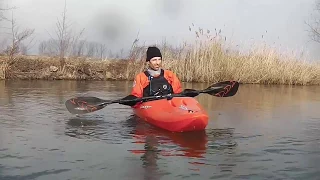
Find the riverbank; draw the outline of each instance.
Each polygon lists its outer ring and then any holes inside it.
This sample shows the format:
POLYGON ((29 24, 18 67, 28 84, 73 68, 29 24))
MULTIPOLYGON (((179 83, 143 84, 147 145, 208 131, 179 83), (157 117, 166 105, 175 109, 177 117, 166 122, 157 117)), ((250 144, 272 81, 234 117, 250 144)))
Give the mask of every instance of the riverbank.
MULTIPOLYGON (((174 71, 183 82, 214 82, 226 80, 236 80, 242 83, 265 84, 281 84, 304 85, 320 85, 320 64, 299 60, 289 56, 278 53, 273 49, 263 48, 253 50, 248 53, 228 52, 223 48, 221 43, 210 41, 206 43, 201 43, 191 46, 185 45, 178 49, 161 47, 164 58, 163 64, 164 68, 174 71)), ((39 56, 20 56, 16 57, 16 61, 6 68, 6 56, 0 57, 0 78, 5 79, 23 79, 70 80, 133 80, 134 76, 144 68, 144 57, 143 55, 138 58, 129 60, 98 60, 83 58, 66 58, 66 65, 60 68, 59 58, 39 56)))
POLYGON ((129 78, 123 76, 125 71, 123 68, 128 64, 126 60, 112 60, 101 61, 83 58, 65 58, 65 65, 61 68, 59 58, 52 57, 38 56, 18 56, 16 61, 5 71, 5 67, 6 61, 4 58, 0 59, 0 75, 2 75, 2 79, 12 79, 33 80, 37 79, 48 80, 118 80, 120 79, 125 80, 129 78))

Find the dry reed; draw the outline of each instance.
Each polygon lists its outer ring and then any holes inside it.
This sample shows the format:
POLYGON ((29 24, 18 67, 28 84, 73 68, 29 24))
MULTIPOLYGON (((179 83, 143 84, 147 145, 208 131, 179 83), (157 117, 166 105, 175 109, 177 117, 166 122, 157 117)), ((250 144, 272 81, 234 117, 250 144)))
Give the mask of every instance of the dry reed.
MULTIPOLYGON (((260 48, 255 48, 246 53, 234 52, 228 52, 225 47, 225 39, 218 36, 213 37, 200 31, 196 32, 197 36, 200 40, 191 45, 184 44, 183 46, 178 49, 168 48, 166 44, 162 44, 158 45, 162 50, 165 55, 163 63, 163 67, 176 73, 179 78, 184 82, 214 82, 226 80, 236 80, 242 83, 263 84, 280 84, 301 85, 320 84, 320 79, 318 78, 320 74, 320 67, 319 63, 305 61, 297 59, 294 55, 287 55, 279 53, 273 48, 269 48, 265 46, 260 48), (200 39, 201 35, 206 37, 206 39, 200 39)), ((142 70, 141 68, 143 63, 138 61, 129 63, 127 68, 131 77, 142 70)))
MULTIPOLYGON (((278 52, 274 49, 265 47, 253 49, 248 53, 232 52, 226 50, 225 38, 221 38, 217 32, 214 37, 208 32, 206 35, 201 28, 196 32, 197 40, 191 44, 183 43, 180 47, 176 48, 170 46, 165 42, 157 46, 162 50, 164 59, 163 63, 163 67, 176 73, 180 80, 184 82, 214 82, 226 80, 236 80, 242 83, 269 84, 311 85, 319 85, 320 64, 297 59, 294 55, 285 55, 278 52)), ((145 46, 134 47, 129 60, 93 60, 82 58, 75 58, 67 59, 65 67, 61 68, 54 72, 50 71, 50 66, 60 67, 58 58, 38 57, 32 57, 24 56, 19 58, 9 69, 0 64, 0 78, 12 79, 16 78, 21 79, 63 79, 86 80, 133 80, 134 76, 145 69, 145 46)))
POLYGON ((6 77, 5 76, 6 64, 4 63, 0 63, 0 80, 4 80, 6 77))

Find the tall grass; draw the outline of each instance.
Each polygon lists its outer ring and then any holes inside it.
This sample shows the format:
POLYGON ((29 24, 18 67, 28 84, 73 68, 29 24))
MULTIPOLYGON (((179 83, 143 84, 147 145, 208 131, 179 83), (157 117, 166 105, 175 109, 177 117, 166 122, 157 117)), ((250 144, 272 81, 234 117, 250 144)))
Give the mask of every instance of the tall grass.
MULTIPOLYGON (((226 39, 222 37, 217 33, 213 36, 209 32, 205 33, 200 28, 199 31, 195 31, 197 38, 193 43, 184 42, 180 46, 176 47, 171 46, 165 41, 157 45, 161 49, 163 56, 163 67, 176 73, 180 80, 184 82, 209 82, 209 83, 226 80, 236 80, 242 83, 267 84, 313 85, 320 85, 320 64, 299 59, 293 54, 284 54, 266 46, 254 48, 247 52, 230 51, 230 47, 226 44, 226 39)), ((95 60, 84 58, 68 58, 64 67, 54 72, 50 71, 50 66, 59 66, 59 58, 38 56, 34 57, 22 56, 17 58, 17 61, 8 68, 0 62, 0 79, 8 78, 39 79, 63 79, 86 80, 132 80, 140 72, 146 70, 145 55, 147 46, 143 46, 135 44, 127 60, 95 60)))
POLYGON ((0 61, 0 80, 3 80, 7 77, 5 75, 7 67, 7 63, 0 61))
MULTIPOLYGON (((163 67, 170 70, 174 71, 180 79, 185 82, 215 82, 225 80, 237 80, 243 83, 276 84, 306 85, 311 84, 320 84, 320 64, 297 59, 294 55, 282 54, 276 51, 275 49, 264 46, 259 48, 255 48, 248 52, 243 53, 232 51, 227 51, 225 39, 218 36, 213 37, 200 31, 196 32, 198 38, 193 44, 189 45, 185 43, 178 48, 172 48, 165 43, 158 45, 162 50, 163 55, 164 53, 163 67), (204 39, 199 38, 201 35, 207 37, 204 39)), ((138 61, 130 62, 127 67, 127 74, 129 78, 142 71, 145 66, 144 59, 138 61)))

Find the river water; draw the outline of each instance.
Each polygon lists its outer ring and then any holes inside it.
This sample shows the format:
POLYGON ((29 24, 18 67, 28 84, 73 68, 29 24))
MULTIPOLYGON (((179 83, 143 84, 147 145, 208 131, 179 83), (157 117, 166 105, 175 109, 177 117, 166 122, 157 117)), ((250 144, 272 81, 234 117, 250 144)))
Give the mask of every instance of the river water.
MULTIPOLYGON (((132 111, 129 107, 117 104, 110 105, 99 111, 89 114, 78 116, 72 115, 66 110, 64 103, 67 99, 76 96, 95 96, 105 99, 115 99, 128 95, 132 82, 91 82, 69 81, 0 81, 0 180, 50 180, 55 179, 64 180, 71 179, 75 180, 90 179, 130 179, 135 180, 148 179, 152 180, 167 179, 301 179, 317 179, 320 174, 320 131, 320 97, 316 95, 320 88, 316 86, 283 86, 241 85, 237 94, 230 98, 218 98, 203 94, 196 97, 208 112, 210 116, 209 124, 204 132, 177 134, 159 130, 141 121, 132 115, 132 111)), ((184 88, 204 89, 208 84, 198 84, 184 83, 184 88)))

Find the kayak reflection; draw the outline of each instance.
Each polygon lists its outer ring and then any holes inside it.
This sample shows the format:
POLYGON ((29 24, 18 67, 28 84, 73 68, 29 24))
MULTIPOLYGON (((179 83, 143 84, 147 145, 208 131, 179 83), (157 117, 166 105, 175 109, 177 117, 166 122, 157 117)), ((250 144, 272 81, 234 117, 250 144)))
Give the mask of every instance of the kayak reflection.
POLYGON ((132 153, 140 156, 143 168, 147 171, 146 176, 152 174, 153 178, 161 176, 161 172, 158 163, 160 159, 165 159, 166 162, 178 160, 174 158, 180 158, 187 159, 189 165, 188 170, 199 171, 201 167, 209 165, 207 159, 208 155, 218 153, 220 152, 225 153, 229 156, 234 153, 237 144, 233 135, 234 131, 234 128, 218 129, 208 129, 201 131, 178 133, 174 133, 160 129, 141 120, 137 116, 127 121, 136 125, 132 133, 135 144, 140 144, 141 149, 136 149, 128 150, 132 153))
MULTIPOLYGON (((206 150, 208 139, 207 135, 205 130, 193 132, 175 133, 165 130, 159 128, 149 124, 141 120, 137 117, 134 116, 127 121, 127 122, 135 125, 132 133, 133 143, 138 145, 134 147, 141 147, 141 149, 133 149, 127 150, 135 155, 139 155, 142 162, 142 166, 145 172, 144 175, 144 179, 162 179, 160 178, 167 173, 163 171, 163 163, 168 163, 171 157, 179 157, 191 159, 193 158, 200 159, 205 157, 206 150), (159 163, 159 159, 166 159, 165 162, 159 163)), ((201 162, 196 161, 196 165, 201 165, 201 162)))
POLYGON ((136 145, 134 149, 128 150, 135 154, 143 154, 151 151, 157 153, 157 155, 168 157, 173 156, 177 157, 200 158, 204 158, 206 154, 216 152, 225 149, 234 148, 238 144, 234 141, 233 134, 233 129, 208 129, 201 131, 179 133, 175 133, 161 129, 147 123, 132 115, 123 120, 106 119, 105 115, 93 115, 74 117, 67 120, 64 135, 80 139, 102 140, 109 144, 120 144, 128 142, 132 142, 136 145))
POLYGON ((133 135, 134 143, 141 144, 145 144, 143 150, 129 150, 133 153, 138 154, 142 154, 150 152, 148 151, 156 152, 162 156, 181 156, 188 157, 203 158, 206 151, 206 147, 208 140, 208 138, 205 130, 201 131, 189 132, 179 133, 175 133, 157 128, 142 121, 135 117, 134 116, 134 121, 136 121, 136 126, 134 130, 133 135))

